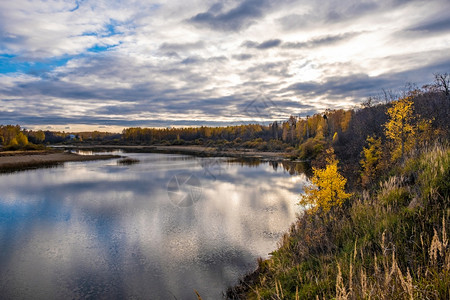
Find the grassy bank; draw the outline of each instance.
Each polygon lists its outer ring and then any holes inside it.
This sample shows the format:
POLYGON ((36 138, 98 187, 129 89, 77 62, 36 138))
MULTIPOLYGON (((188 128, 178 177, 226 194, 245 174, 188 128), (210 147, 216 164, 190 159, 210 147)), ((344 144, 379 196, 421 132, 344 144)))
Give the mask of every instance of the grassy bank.
POLYGON ((258 269, 241 280, 240 284, 227 290, 228 299, 331 299, 450 299, 450 252, 447 234, 450 230, 450 148, 441 146, 425 150, 397 165, 391 167, 383 178, 369 190, 360 190, 341 207, 336 207, 326 214, 310 213, 302 215, 283 237, 277 250, 266 260, 259 260, 258 269))

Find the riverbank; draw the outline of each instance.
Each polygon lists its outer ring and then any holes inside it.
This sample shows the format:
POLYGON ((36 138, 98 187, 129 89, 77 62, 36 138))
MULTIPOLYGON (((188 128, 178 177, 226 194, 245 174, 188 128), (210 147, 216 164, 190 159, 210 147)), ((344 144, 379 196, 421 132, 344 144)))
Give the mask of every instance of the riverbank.
POLYGON ((123 150, 126 152, 138 152, 155 153, 178 154, 183 154, 199 156, 230 157, 241 158, 260 159, 264 161, 277 161, 290 160, 288 152, 270 152, 258 151, 251 149, 222 149, 215 147, 193 146, 148 146, 114 145, 69 145, 60 147, 64 149, 73 149, 95 151, 99 152, 102 151, 111 151, 117 149, 123 150))
POLYGON ((56 150, 40 150, 36 151, 10 151, 0 152, 0 173, 17 171, 42 167, 49 167, 59 165, 65 162, 87 161, 98 160, 104 160, 116 158, 120 158, 122 156, 114 155, 78 155, 73 153, 63 152, 56 150))
POLYGON ((368 190, 359 189, 354 191, 354 196, 341 207, 336 207, 327 213, 309 212, 301 215, 282 238, 278 249, 272 252, 270 259, 258 259, 258 269, 242 278, 238 285, 228 288, 227 297, 231 299, 363 299, 371 298, 382 299, 450 299, 450 244, 447 235, 450 229, 450 147, 440 146, 420 152, 397 165, 391 165, 379 182, 368 190))

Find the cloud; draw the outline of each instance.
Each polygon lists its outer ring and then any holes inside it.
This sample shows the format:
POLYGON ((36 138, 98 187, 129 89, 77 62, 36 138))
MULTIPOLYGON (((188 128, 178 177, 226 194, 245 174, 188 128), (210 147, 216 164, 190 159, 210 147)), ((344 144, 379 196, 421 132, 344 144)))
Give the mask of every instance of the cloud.
MULTIPOLYGON (((401 11, 409 6, 416 9, 422 9, 422 7, 414 7, 415 3, 424 3, 420 0, 387 0, 382 2, 369 0, 361 1, 354 1, 346 0, 344 1, 336 0, 321 2, 307 1, 303 2, 304 6, 299 9, 300 13, 294 9, 288 10, 286 14, 278 18, 277 21, 285 31, 291 31, 318 28, 328 28, 329 31, 334 29, 329 27, 350 22, 357 22, 361 24, 375 16, 379 16, 379 19, 384 19, 389 14, 395 11, 401 11)), ((443 2, 446 0, 434 0, 433 3, 443 2)))
POLYGON ((293 90, 301 94, 320 96, 324 96, 336 98, 349 94, 358 97, 363 97, 373 91, 385 87, 394 88, 398 82, 392 82, 392 81, 382 77, 370 77, 365 74, 356 74, 349 76, 338 76, 326 78, 321 82, 303 82, 294 84, 288 87, 288 90, 293 90))
POLYGON ((420 85, 432 81, 434 72, 448 72, 450 68, 448 58, 450 29, 446 12, 450 7, 446 0, 416 1, 366 1, 334 0, 326 2, 285 0, 277 2, 249 0, 213 1, 209 2, 176 0, 156 5, 143 1, 99 1, 18 0, 0 3, 0 122, 28 125, 47 125, 102 124, 113 126, 142 126, 236 124, 246 119, 243 109, 260 95, 270 98, 278 108, 273 118, 279 120, 294 115, 319 112, 333 103, 338 107, 349 107, 383 89, 397 89, 407 82, 414 82, 420 85))
POLYGON ((119 44, 123 37, 133 30, 132 18, 134 14, 133 10, 123 9, 126 5, 119 2, 113 3, 109 6, 105 3, 86 1, 78 1, 75 5, 71 2, 54 0, 46 1, 32 1, 18 0, 13 3, 0 2, 0 20, 1 52, 17 53, 24 57, 36 59, 53 57, 65 55, 77 55, 97 45, 108 46, 119 44), (122 9, 122 14, 117 14, 116 9, 122 9), (98 14, 99 10, 103 13, 98 14))
POLYGON ((363 1, 355 3, 349 2, 341 6, 336 6, 329 10, 326 16, 326 20, 329 22, 336 22, 344 20, 348 20, 350 18, 361 17, 365 15, 373 12, 379 9, 380 3, 376 1, 363 1))
POLYGON ((325 46, 339 42, 348 40, 362 33, 351 32, 347 32, 349 33, 344 33, 336 35, 330 35, 318 37, 316 37, 304 42, 287 42, 283 44, 283 48, 299 49, 304 48, 312 48, 316 47, 325 46))
POLYGON ((189 57, 181 61, 182 64, 197 64, 203 61, 203 59, 201 57, 197 56, 192 56, 194 57, 189 57))
POLYGON ((247 53, 244 53, 240 54, 232 55, 233 58, 240 61, 243 61, 251 59, 254 56, 252 55, 247 53))
POLYGON ((379 75, 380 76, 369 76, 366 74, 357 74, 346 76, 333 76, 325 78, 321 81, 312 81, 295 83, 287 87, 286 91, 292 91, 301 96, 315 96, 324 97, 331 99, 339 100, 343 97, 351 97, 358 101, 360 101, 365 98, 379 94, 383 90, 393 90, 398 91, 404 88, 409 83, 424 83, 423 79, 424 73, 429 77, 427 82, 431 82, 433 72, 443 72, 450 69, 450 59, 446 59, 431 65, 405 71, 379 75))
POLYGON ((165 51, 184 51, 196 49, 201 49, 205 47, 205 43, 202 41, 196 41, 198 42, 186 43, 170 43, 166 42, 160 45, 159 49, 165 51))
POLYGON ((273 76, 278 77, 287 78, 291 76, 289 73, 289 63, 287 62, 270 62, 268 63, 264 63, 256 65, 251 67, 246 70, 246 73, 251 74, 251 77, 256 78, 260 78, 266 76, 273 76))
POLYGON ((270 39, 272 40, 267 40, 260 43, 255 42, 251 41, 247 41, 243 43, 243 46, 249 48, 253 48, 257 49, 264 50, 276 47, 277 47, 283 42, 279 39, 270 39))
POLYGON ((207 27, 215 30, 232 31, 239 31, 247 28, 254 24, 255 20, 263 16, 265 8, 270 5, 270 1, 260 0, 244 0, 235 7, 224 12, 220 4, 213 4, 207 12, 199 13, 192 17, 189 21, 198 26, 207 26, 207 27))
POLYGON ((424 23, 410 28, 407 30, 415 31, 436 32, 440 33, 444 32, 448 32, 450 29, 450 18, 446 18, 435 20, 428 20, 424 23))

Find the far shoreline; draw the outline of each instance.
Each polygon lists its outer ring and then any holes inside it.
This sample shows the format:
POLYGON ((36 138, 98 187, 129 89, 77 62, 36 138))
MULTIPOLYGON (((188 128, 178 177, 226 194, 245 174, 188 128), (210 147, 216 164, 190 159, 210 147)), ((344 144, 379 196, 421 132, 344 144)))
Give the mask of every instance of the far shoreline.
POLYGON ((306 162, 304 161, 290 159, 288 153, 284 152, 272 152, 256 151, 252 149, 220 149, 216 147, 175 145, 168 146, 156 145, 56 145, 52 147, 57 149, 60 148, 68 150, 102 151, 124 150, 126 152, 158 153, 175 154, 182 154, 198 156, 215 157, 229 157, 247 159, 259 159, 263 161, 271 161, 278 162, 283 161, 306 162))
POLYGON ((118 155, 81 155, 49 149, 51 150, 23 151, 8 151, 0 152, 0 173, 7 173, 25 170, 57 166, 67 162, 91 161, 96 160, 105 160, 117 158, 122 158, 118 155))
POLYGON ((167 146, 157 145, 108 145, 94 144, 92 145, 51 145, 48 149, 42 150, 0 151, 0 173, 9 173, 41 168, 46 168, 59 166, 67 162, 75 162, 116 159, 127 157, 122 155, 106 154, 80 155, 69 151, 74 150, 100 152, 112 152, 116 150, 120 150, 131 153, 154 153, 175 154, 190 155, 200 157, 226 157, 244 160, 257 160, 263 162, 279 162, 302 163, 308 163, 308 161, 292 160, 287 152, 272 152, 256 151, 252 149, 220 149, 216 147, 176 145, 167 146))

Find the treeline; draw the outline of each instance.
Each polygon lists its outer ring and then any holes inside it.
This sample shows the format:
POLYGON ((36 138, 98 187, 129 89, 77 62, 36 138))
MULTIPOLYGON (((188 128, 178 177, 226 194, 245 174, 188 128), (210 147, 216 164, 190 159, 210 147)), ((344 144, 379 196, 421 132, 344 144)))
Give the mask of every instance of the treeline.
POLYGON ((28 130, 23 128, 19 125, 0 125, 0 143, 3 147, 2 150, 26 150, 45 149, 44 144, 57 143, 62 142, 68 139, 69 135, 65 133, 37 130, 38 131, 28 130))
POLYGON ((21 149, 28 150, 43 149, 43 147, 36 144, 42 144, 45 138, 44 132, 40 131, 30 131, 24 130, 18 125, 0 125, 0 143, 3 147, 4 150, 16 150, 21 149))
POLYGON ((107 143, 115 141, 115 142, 119 142, 121 138, 121 135, 117 133, 103 132, 97 131, 75 132, 65 132, 45 131, 45 142, 50 144, 65 143, 74 143, 83 142, 92 143, 90 142, 99 143, 107 143))
POLYGON ((346 111, 342 110, 328 110, 324 113, 311 116, 304 119, 292 116, 285 122, 274 122, 268 126, 257 124, 221 127, 168 128, 162 129, 137 127, 124 129, 122 133, 122 140, 127 143, 140 144, 185 145, 219 146, 225 148, 252 148, 263 151, 289 151, 298 156, 304 158, 312 157, 321 151, 324 142, 328 139, 337 141, 339 135, 347 130, 354 111, 350 110, 346 111), (300 148, 303 143, 304 147, 300 148))
POLYGON ((24 129, 19 125, 0 125, 0 144, 3 150, 28 150, 45 149, 44 145, 61 143, 88 142, 93 142, 104 143, 110 141, 120 141, 121 134, 95 131, 89 132, 81 132, 71 133, 55 131, 46 131, 38 130, 36 131, 24 129))
POLYGON ((296 146, 305 142, 310 138, 324 139, 331 136, 336 138, 338 134, 347 130, 349 122, 354 112, 342 110, 329 110, 322 114, 317 114, 311 117, 304 119, 292 116, 285 122, 275 122, 267 126, 255 124, 221 127, 169 128, 165 129, 145 128, 136 127, 124 129, 122 133, 122 139, 127 142, 133 143, 150 144, 195 144, 199 145, 210 144, 220 144, 224 146, 238 146, 268 150, 268 148, 276 148, 273 150, 283 150, 287 147, 296 146))

